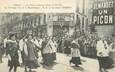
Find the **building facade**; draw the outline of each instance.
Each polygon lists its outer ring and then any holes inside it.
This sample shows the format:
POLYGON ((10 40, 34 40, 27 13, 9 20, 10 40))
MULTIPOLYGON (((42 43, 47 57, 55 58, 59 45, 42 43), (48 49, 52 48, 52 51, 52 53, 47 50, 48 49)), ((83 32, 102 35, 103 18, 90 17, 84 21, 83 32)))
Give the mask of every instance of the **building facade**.
POLYGON ((83 31, 81 30, 86 28, 83 28, 82 27, 82 16, 86 22, 87 18, 86 16, 79 13, 74 12, 76 13, 4 13, 0 15, 1 17, 1 24, 0 28, 2 32, 0 33, 7 34, 13 32, 18 34, 18 36, 25 36, 23 35, 28 34, 30 33, 35 35, 44 36, 46 35, 51 36, 57 36, 61 37, 67 35, 71 36, 72 34, 73 36, 74 32, 79 32, 83 31))

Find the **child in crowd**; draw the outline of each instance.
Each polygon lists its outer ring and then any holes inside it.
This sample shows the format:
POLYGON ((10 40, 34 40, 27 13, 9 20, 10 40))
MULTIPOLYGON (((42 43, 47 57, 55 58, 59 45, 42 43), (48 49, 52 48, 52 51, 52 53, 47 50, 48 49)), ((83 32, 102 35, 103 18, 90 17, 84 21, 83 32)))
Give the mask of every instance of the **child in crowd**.
POLYGON ((75 64, 76 68, 77 66, 78 68, 81 63, 80 56, 79 45, 77 41, 72 41, 71 48, 72 48, 71 51, 71 55, 72 57, 70 61, 70 65, 71 63, 75 64))

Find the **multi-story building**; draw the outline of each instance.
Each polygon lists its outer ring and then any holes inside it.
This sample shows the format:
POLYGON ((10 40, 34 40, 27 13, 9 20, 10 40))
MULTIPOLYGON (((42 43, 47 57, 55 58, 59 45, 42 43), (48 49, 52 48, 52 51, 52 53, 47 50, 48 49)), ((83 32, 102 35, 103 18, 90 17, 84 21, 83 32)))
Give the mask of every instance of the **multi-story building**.
POLYGON ((13 13, 4 13, 0 15, 1 17, 0 21, 1 19, 1 23, 0 27, 2 28, 0 28, 2 32, 0 33, 4 34, 13 33, 11 32, 16 33, 17 33, 19 37, 21 33, 21 37, 22 36, 29 33, 38 34, 38 32, 40 36, 40 34, 44 34, 45 31, 46 33, 46 24, 44 20, 45 20, 45 14, 40 13, 38 14, 32 14, 28 13, 30 14, 26 13, 22 14, 24 13, 15 13, 17 14, 13 13), (40 32, 42 33, 39 33, 40 32))
POLYGON ((74 13, 52 13, 54 14, 50 13, 46 15, 50 18, 47 18, 47 24, 52 26, 53 31, 52 29, 52 35, 55 36, 59 36, 63 35, 63 36, 68 33, 71 35, 72 35, 72 34, 74 30, 73 31, 74 27, 74 13))
MULTIPOLYGON (((84 32, 86 30, 87 18, 86 14, 81 13, 83 12, 77 11, 73 13, 4 13, 0 15, 1 16, 0 21, 1 19, 1 24, 0 28, 2 32, 0 33, 8 34, 10 32, 16 32, 16 33, 24 35, 30 33, 40 35, 44 35, 46 34, 50 36, 63 36, 68 34, 69 35, 73 35, 75 31, 76 32, 81 32, 84 28, 84 32), (82 24, 84 23, 84 27, 82 24), (84 21, 83 20, 84 18, 84 21)), ((80 7, 76 8, 79 9, 79 8, 80 7)))
POLYGON ((17 24, 16 23, 20 20, 21 20, 22 16, 21 18, 22 14, 12 13, 14 14, 6 13, 1 13, 0 16, 1 17, 0 20, 0 30, 2 34, 7 34, 11 31, 13 26, 17 24))

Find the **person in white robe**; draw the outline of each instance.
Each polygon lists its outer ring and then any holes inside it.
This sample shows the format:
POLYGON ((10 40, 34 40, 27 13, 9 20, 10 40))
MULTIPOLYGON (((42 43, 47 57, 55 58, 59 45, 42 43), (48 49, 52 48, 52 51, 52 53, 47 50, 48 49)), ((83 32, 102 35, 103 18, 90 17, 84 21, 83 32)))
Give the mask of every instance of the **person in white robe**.
POLYGON ((42 58, 41 53, 41 46, 42 42, 38 39, 36 38, 38 37, 34 37, 32 40, 32 41, 35 45, 36 51, 38 58, 38 63, 41 62, 42 59, 41 56, 42 58))
POLYGON ((70 65, 71 63, 75 64, 76 67, 80 67, 78 66, 81 65, 81 61, 80 56, 81 56, 79 48, 79 46, 78 42, 74 40, 73 42, 72 40, 71 49, 71 55, 72 57, 70 61, 70 65))
POLYGON ((27 41, 26 37, 23 37, 19 42, 19 51, 20 49, 19 54, 19 61, 21 65, 25 65, 25 59, 28 54, 27 47, 26 43, 27 41))
POLYGON ((50 43, 52 50, 52 56, 53 60, 56 60, 56 56, 57 48, 57 44, 54 37, 50 40, 52 41, 50 43))
POLYGON ((9 36, 5 38, 4 41, 4 52, 5 54, 3 55, 7 56, 8 54, 8 47, 7 42, 9 38, 9 36))
POLYGON ((109 54, 110 50, 106 40, 105 39, 101 39, 98 41, 97 42, 96 48, 97 52, 97 56, 99 63, 99 69, 101 72, 105 71, 106 72, 108 67, 110 66, 110 61, 108 61, 109 59, 109 54))

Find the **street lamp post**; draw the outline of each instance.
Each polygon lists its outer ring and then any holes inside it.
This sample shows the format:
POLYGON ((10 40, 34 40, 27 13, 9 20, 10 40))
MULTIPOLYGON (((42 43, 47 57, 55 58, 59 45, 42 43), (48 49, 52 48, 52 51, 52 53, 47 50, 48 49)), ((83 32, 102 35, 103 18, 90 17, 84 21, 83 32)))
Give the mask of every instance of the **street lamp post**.
POLYGON ((77 35, 77 30, 78 27, 79 28, 80 31, 80 28, 79 27, 76 26, 78 26, 78 19, 79 7, 79 1, 77 0, 76 2, 76 6, 75 19, 75 23, 74 27, 75 25, 74 34, 75 39, 77 35))
POLYGON ((85 0, 83 0, 83 4, 82 2, 83 6, 82 10, 83 8, 82 12, 83 16, 82 17, 82 33, 84 33, 84 21, 85 9, 85 0))

